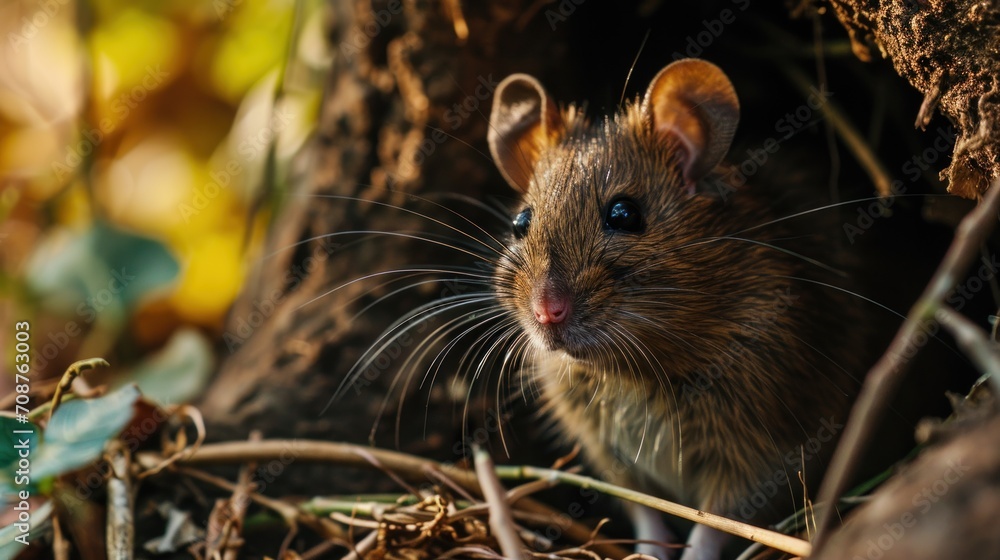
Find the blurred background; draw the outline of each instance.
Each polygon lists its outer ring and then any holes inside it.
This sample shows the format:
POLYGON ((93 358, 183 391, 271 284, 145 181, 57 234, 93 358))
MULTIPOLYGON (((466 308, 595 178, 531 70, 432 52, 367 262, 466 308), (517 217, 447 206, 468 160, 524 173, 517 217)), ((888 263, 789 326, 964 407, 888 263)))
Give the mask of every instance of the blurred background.
MULTIPOLYGON (((212 367, 212 345, 221 335, 224 317, 258 254, 269 218, 276 210, 269 194, 281 191, 315 122, 329 54, 323 38, 321 3, 315 0, 227 0, 166 2, 110 0, 5 0, 0 6, 0 234, 0 331, 6 341, 13 321, 29 320, 35 333, 35 380, 59 375, 68 364, 82 357, 104 356, 118 369, 170 369, 190 375, 186 382, 168 380, 178 394, 161 395, 169 401, 184 400, 205 381, 212 367)), ((0 395, 10 392, 11 375, 0 376, 0 395)))
MULTIPOLYGON (((197 402, 214 440, 241 440, 253 429, 272 439, 313 439, 369 443, 451 463, 465 461, 472 443, 487 444, 497 458, 516 464, 548 464, 566 452, 527 401, 487 376, 474 387, 463 375, 399 389, 397 372, 424 374, 426 364, 407 365, 422 343, 398 353, 370 385, 329 406, 341 381, 400 316, 437 296, 440 286, 464 294, 447 275, 428 274, 400 293, 378 273, 403 267, 469 266, 468 254, 389 236, 321 238, 326 232, 423 231, 447 240, 449 223, 510 227, 501 216, 515 197, 491 163, 485 141, 492 84, 514 71, 537 75, 558 101, 588 100, 593 115, 611 113, 674 57, 703 57, 721 65, 736 84, 744 110, 731 160, 753 167, 756 181, 814 182, 830 201, 846 201, 831 219, 844 222, 845 241, 870 260, 871 300, 904 313, 921 291, 969 203, 946 195, 938 174, 951 154, 955 130, 940 116, 923 132, 912 127, 923 98, 885 61, 859 62, 842 27, 822 3, 769 3, 740 0, 678 4, 654 0, 614 3, 555 0, 439 2, 280 0, 0 0, 0 401, 12 408, 14 323, 31 323, 33 407, 48 399, 65 367, 79 359, 101 357, 112 364, 77 380, 73 391, 85 397, 87 387, 137 382, 143 395, 162 404, 197 402), (806 100, 821 89, 874 155, 880 175, 903 186, 884 208, 873 202, 873 172, 852 153, 829 119, 806 100), (753 158, 767 142, 791 138, 795 134, 766 165, 753 158), (470 202, 486 201, 501 209, 499 221, 470 202), (878 220, 865 213, 875 204, 878 220)), ((265 486, 272 496, 399 490, 386 476, 302 461, 265 486)), ((173 499, 207 527, 209 515, 194 487, 163 476, 138 500, 147 522, 154 505, 173 499)), ((78 550, 104 550, 85 538, 102 535, 97 514, 75 516, 78 550)), ((264 554, 274 557, 287 533, 283 521, 271 518, 277 538, 252 528, 264 554)), ((58 464, 55 489, 71 488, 94 470, 58 464)), ((963 310, 982 321, 997 307, 988 300, 963 310)), ((163 532, 159 519, 140 531, 143 540, 163 532)), ((599 519, 609 507, 599 502, 585 516, 599 519)), ((98 444, 123 431, 108 424, 98 444)), ((461 363, 437 364, 438 370, 463 372, 461 363)), ((89 513, 104 506, 88 493, 89 513)))

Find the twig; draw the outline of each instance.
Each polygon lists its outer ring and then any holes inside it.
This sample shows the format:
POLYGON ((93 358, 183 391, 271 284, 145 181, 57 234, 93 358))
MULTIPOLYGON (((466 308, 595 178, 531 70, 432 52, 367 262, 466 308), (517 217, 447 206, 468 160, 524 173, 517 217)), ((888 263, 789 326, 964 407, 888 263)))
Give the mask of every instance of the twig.
POLYGON ((174 445, 164 447, 171 447, 176 450, 168 457, 162 460, 156 465, 142 472, 137 478, 143 478, 154 475, 179 460, 194 453, 203 443, 206 437, 206 431, 203 417, 198 409, 190 405, 181 405, 173 413, 180 415, 182 421, 185 417, 190 419, 194 425, 197 433, 196 440, 190 448, 186 444, 186 435, 183 427, 178 430, 174 445))
POLYGON ((69 390, 73 380, 85 371, 90 369, 94 369, 99 366, 109 367, 111 365, 107 361, 102 358, 92 358, 75 362, 68 367, 56 388, 49 411, 47 419, 47 424, 51 419, 53 414, 59 405, 63 397, 63 393, 69 390))
POLYGON ((914 125, 924 130, 929 123, 940 101, 942 93, 941 88, 943 80, 943 73, 940 69, 932 76, 930 87, 926 93, 918 112, 914 125))
POLYGON ((53 557, 57 560, 70 560, 70 544, 63 534, 58 514, 52 517, 52 522, 54 531, 53 546, 53 557))
POLYGON ((373 549, 377 543, 378 531, 376 530, 369 533, 360 541, 353 545, 351 552, 343 557, 343 560, 361 560, 366 557, 367 552, 373 549))
MULTIPOLYGON (((884 197, 891 195, 891 178, 867 142, 837 104, 829 100, 822 100, 818 109, 843 141, 851 153, 873 181, 879 194, 884 197)), ((790 33, 771 22, 758 17, 754 22, 768 37, 773 38, 782 49, 792 49, 801 48, 800 44, 790 33)), ((776 58, 779 68, 804 94, 808 94, 813 84, 807 76, 794 65, 783 60, 787 57, 776 58)), ((809 49, 810 57, 816 57, 815 47, 809 49)))
MULTIPOLYGON (((250 500, 249 494, 253 491, 253 483, 251 479, 251 473, 256 470, 256 462, 248 462, 241 467, 236 486, 230 498, 224 501, 219 501, 210 516, 209 529, 215 529, 219 532, 213 536, 210 532, 207 539, 206 557, 213 558, 220 556, 224 560, 236 560, 239 551, 243 543, 243 524, 247 507, 250 500)), ((249 442, 258 442, 262 439, 260 432, 255 430, 250 433, 249 442)), ((296 526, 292 524, 293 532, 296 526)), ((283 557, 279 552, 278 558, 283 557)))
POLYGON ((1000 393, 1000 357, 996 350, 996 344, 989 339, 984 331, 979 328, 967 318, 949 307, 943 306, 936 311, 935 318, 942 326, 951 332, 959 346, 982 372, 989 374, 989 379, 995 389, 1000 393))
POLYGON ((517 558, 528 559, 523 550, 523 546, 517 535, 513 521, 505 490, 497 478, 492 460, 487 452, 477 446, 474 449, 474 458, 475 468, 485 498, 489 505, 489 524, 504 556, 511 559, 517 558))
MULTIPOLYGON (((346 537, 340 527, 328 519, 316 516, 309 512, 282 501, 269 498, 251 491, 247 496, 255 502, 278 513, 289 525, 300 523, 311 528, 324 538, 343 541, 346 537)), ((236 484, 224 479, 196 469, 182 467, 178 469, 179 474, 200 480, 231 492, 236 490, 236 484)), ((137 461, 142 463, 145 458, 137 455, 137 461)))
POLYGON ((500 466, 495 469, 498 477, 508 479, 522 479, 551 478, 584 489, 592 488, 605 494, 637 503, 756 542, 760 542, 778 550, 798 556, 809 556, 812 548, 809 542, 790 536, 763 529, 744 523, 641 493, 636 491, 580 475, 563 471, 525 466, 500 466))
MULTIPOLYGON (((992 184, 983 201, 957 226, 955 238, 934 275, 913 307, 885 353, 869 372, 846 424, 845 429, 820 488, 817 503, 833 505, 844 491, 861 455, 869 442, 872 428, 877 422, 902 378, 911 357, 917 350, 916 338, 925 332, 942 301, 959 280, 962 273, 973 261, 981 244, 992 230, 1000 207, 1000 179, 992 184)), ((836 511, 836 507, 824 507, 817 521, 816 547, 821 546, 827 537, 836 511)))
POLYGON ((333 549, 340 545, 329 541, 324 541, 301 554, 301 560, 314 560, 320 558, 329 558, 332 553, 333 549))
POLYGON ((129 452, 119 440, 115 440, 109 447, 108 455, 111 472, 107 485, 106 550, 109 560, 129 560, 133 559, 134 541, 134 523, 132 489, 129 452))
POLYGON ((464 44, 468 37, 469 33, 469 28, 461 8, 461 4, 459 0, 446 0, 443 5, 448 18, 452 21, 454 32, 459 44, 464 44))
MULTIPOLYGON (((264 461, 272 460, 314 462, 325 462, 361 468, 372 468, 371 464, 358 454, 358 450, 363 450, 379 460, 384 467, 412 480, 420 480, 424 478, 428 469, 442 471, 465 489, 477 495, 480 491, 477 478, 473 472, 453 466, 397 452, 343 443, 313 440, 266 440, 255 444, 239 441, 203 445, 189 456, 178 460, 178 464, 194 465, 240 463, 253 460, 264 461)), ((570 541, 583 543, 591 539, 591 531, 586 526, 568 519, 553 509, 530 498, 523 498, 518 501, 518 509, 548 517, 551 524, 555 524, 570 541)), ((619 558, 626 556, 629 552, 618 546, 595 543, 594 549, 604 556, 619 558)), ((163 458, 155 452, 144 452, 136 455, 136 461, 143 466, 154 466, 163 458)), ((259 503, 265 504, 260 498, 253 498, 259 503)), ((200 472, 198 476, 209 476, 200 472)))

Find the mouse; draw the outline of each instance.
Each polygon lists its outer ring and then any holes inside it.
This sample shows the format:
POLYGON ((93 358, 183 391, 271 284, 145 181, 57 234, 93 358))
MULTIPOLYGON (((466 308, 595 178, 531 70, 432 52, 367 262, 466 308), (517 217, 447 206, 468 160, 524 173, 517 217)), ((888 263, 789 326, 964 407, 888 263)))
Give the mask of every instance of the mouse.
MULTIPOLYGON (((655 75, 643 94, 607 116, 592 120, 579 105, 558 105, 536 78, 522 73, 506 77, 494 92, 487 142, 496 167, 518 197, 506 239, 492 275, 492 291, 525 364, 520 371, 539 392, 542 407, 568 442, 579 444, 592 471, 602 479, 749 523, 773 523, 802 506, 804 484, 815 491, 870 361, 865 314, 852 298, 851 259, 835 237, 816 233, 819 218, 797 214, 804 190, 786 185, 738 181, 727 159, 739 121, 740 105, 732 82, 718 66, 698 58, 672 61, 655 75)), ((683 560, 720 558, 729 536, 696 524, 682 553, 683 560)), ((640 539, 676 540, 655 511, 629 506, 640 539)), ((673 554, 666 548, 644 543, 639 550, 663 558, 673 554)))

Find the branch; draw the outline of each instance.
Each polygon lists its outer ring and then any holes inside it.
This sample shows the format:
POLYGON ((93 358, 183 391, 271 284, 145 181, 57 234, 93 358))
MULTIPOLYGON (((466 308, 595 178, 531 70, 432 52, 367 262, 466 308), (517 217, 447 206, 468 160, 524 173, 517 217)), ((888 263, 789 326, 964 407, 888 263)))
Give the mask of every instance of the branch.
MULTIPOLYGON (((955 239, 928 285, 910 311, 906 319, 885 353, 870 371, 861 389, 820 489, 817 504, 833 504, 846 489, 849 479, 868 443, 871 435, 870 427, 877 423, 901 380, 911 359, 919 348, 915 341, 919 334, 926 331, 942 302, 976 257, 979 248, 993 228, 1000 205, 1000 180, 996 180, 980 204, 962 220, 956 231, 955 239)), ((817 521, 817 534, 814 542, 819 548, 827 537, 836 511, 835 507, 823 507, 817 521)))
MULTIPOLYGON (((374 468, 365 456, 376 457, 383 467, 412 480, 425 479, 427 471, 441 471, 466 490, 478 495, 480 491, 478 480, 474 472, 453 466, 397 452, 343 443, 312 440, 267 440, 253 443, 240 441, 203 445, 193 453, 176 461, 181 465, 229 464, 253 461, 265 461, 278 460, 288 463, 296 461, 332 463, 361 468, 374 468)), ((518 502, 518 509, 544 516, 561 529, 568 540, 581 543, 590 542, 593 537, 590 529, 583 525, 569 520, 550 507, 528 498, 521 498, 518 502)), ((630 553, 617 545, 595 542, 591 548, 604 556, 619 558, 630 553)), ((158 465, 162 460, 162 456, 154 452, 144 452, 136 455, 136 462, 146 468, 158 465)))
POLYGON ((778 550, 795 556, 806 557, 810 555, 812 548, 810 543, 801 539, 761 528, 641 493, 636 491, 588 477, 563 471, 527 466, 500 466, 495 469, 499 478, 516 479, 552 479, 585 489, 592 488, 605 494, 630 501, 737 536, 766 545, 778 550))
POLYGON ((494 465, 488 453, 477 447, 474 451, 474 457, 475 467, 484 496, 489 505, 489 523, 492 531, 500 546, 502 553, 508 558, 527 558, 523 551, 522 544, 517 535, 506 494, 494 470, 494 465))

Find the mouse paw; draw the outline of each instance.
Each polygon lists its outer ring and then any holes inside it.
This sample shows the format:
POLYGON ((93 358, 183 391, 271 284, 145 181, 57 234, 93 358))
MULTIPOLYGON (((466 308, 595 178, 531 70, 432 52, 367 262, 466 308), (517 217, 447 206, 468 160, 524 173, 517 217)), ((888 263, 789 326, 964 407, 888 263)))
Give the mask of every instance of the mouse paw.
POLYGON ((662 515, 659 511, 637 504, 629 503, 627 507, 629 516, 632 520, 636 539, 643 541, 656 541, 664 544, 646 543, 641 543, 636 546, 636 552, 660 560, 669 560, 676 557, 672 547, 666 546, 670 543, 677 543, 678 539, 663 521, 662 515))
POLYGON ((731 535, 711 528, 704 525, 698 524, 692 530, 688 540, 688 546, 681 555, 680 560, 718 560, 721 556, 724 547, 731 537, 731 535))

